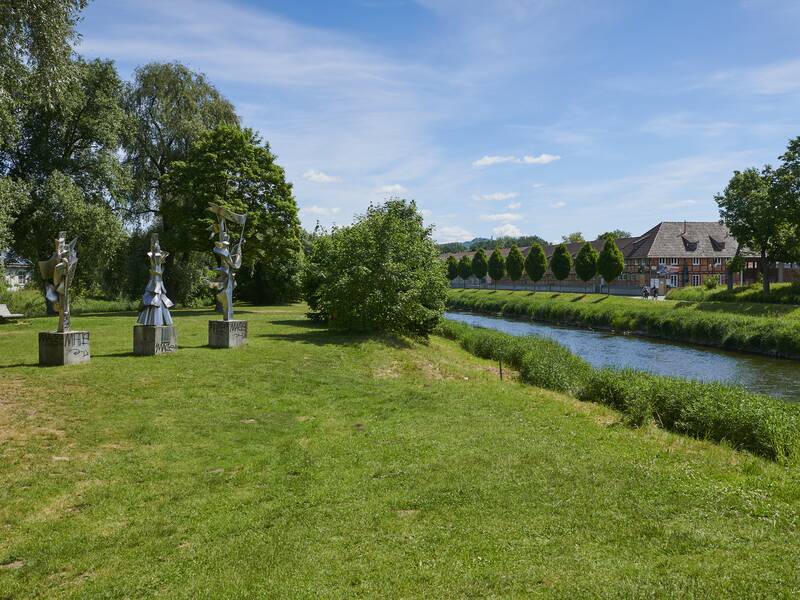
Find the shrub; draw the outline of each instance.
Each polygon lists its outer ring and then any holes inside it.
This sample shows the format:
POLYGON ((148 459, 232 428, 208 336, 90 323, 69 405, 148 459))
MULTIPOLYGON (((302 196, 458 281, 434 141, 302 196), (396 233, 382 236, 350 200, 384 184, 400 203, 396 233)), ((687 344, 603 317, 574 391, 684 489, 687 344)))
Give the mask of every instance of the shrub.
POLYGON ((720 280, 718 275, 713 275, 706 278, 704 282, 705 289, 711 290, 717 288, 719 285, 720 280))
POLYGON ((382 331, 404 335, 425 336, 436 326, 444 310, 448 285, 445 267, 431 238, 431 229, 425 227, 414 202, 392 199, 382 205, 369 207, 366 214, 359 216, 353 225, 334 229, 331 233, 317 238, 306 266, 304 290, 313 316, 326 321, 333 327, 347 330, 382 331))

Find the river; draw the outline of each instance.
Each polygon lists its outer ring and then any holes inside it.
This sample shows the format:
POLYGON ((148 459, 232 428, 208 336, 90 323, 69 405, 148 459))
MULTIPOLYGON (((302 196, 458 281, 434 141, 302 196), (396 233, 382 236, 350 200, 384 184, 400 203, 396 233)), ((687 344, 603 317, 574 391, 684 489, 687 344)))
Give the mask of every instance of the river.
POLYGON ((751 391, 778 397, 790 401, 800 401, 800 361, 772 358, 759 355, 725 351, 691 345, 583 329, 566 328, 535 322, 514 320, 476 314, 447 311, 446 318, 519 336, 532 335, 554 339, 596 367, 630 368, 655 374, 679 377, 701 381, 715 381, 743 386, 751 391))

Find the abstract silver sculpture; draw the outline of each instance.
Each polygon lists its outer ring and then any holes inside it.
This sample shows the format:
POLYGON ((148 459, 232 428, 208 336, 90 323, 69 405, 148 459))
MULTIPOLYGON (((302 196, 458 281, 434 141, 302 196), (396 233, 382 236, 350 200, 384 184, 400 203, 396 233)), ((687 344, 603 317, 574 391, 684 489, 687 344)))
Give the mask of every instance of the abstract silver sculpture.
POLYGON ((72 282, 78 260, 76 249, 77 237, 67 244, 66 239, 66 232, 61 231, 55 242, 55 251, 49 259, 39 262, 39 267, 42 277, 45 281, 45 297, 59 313, 58 333, 62 333, 70 331, 70 320, 69 287, 72 282))
POLYGON ((235 287, 235 271, 241 267, 243 237, 246 218, 246 214, 238 214, 214 204, 209 204, 208 210, 217 216, 217 223, 210 225, 211 238, 218 236, 213 252, 218 258, 219 266, 213 269, 217 274, 216 278, 209 281, 210 286, 217 291, 216 298, 222 307, 223 321, 233 321, 233 291, 235 287), (242 227, 238 242, 232 247, 230 236, 226 228, 226 221, 230 221, 242 227))
POLYGON ((150 249, 147 254, 150 264, 150 276, 143 295, 140 312, 136 323, 142 325, 151 325, 160 326, 173 324, 169 309, 173 306, 173 302, 168 298, 163 281, 163 263, 169 254, 161 250, 157 233, 152 233, 151 238, 150 249))
POLYGON ((246 218, 246 214, 237 214, 215 204, 209 204, 208 210, 217 216, 217 223, 210 225, 211 237, 218 236, 213 251, 218 260, 218 265, 214 270, 217 274, 215 278, 209 281, 210 286, 216 290, 216 298, 222 310, 223 320, 210 320, 208 334, 209 346, 217 348, 230 348, 245 345, 247 337, 247 320, 233 320, 233 292, 235 288, 235 272, 240 268, 242 261, 242 247, 246 218), (227 221, 241 226, 238 242, 232 246, 230 235, 226 227, 227 221))
POLYGON ((45 281, 45 297, 59 313, 58 328, 56 332, 39 332, 39 365, 67 365, 90 361, 89 331, 71 331, 70 312, 70 286, 73 280, 78 260, 76 249, 77 238, 67 243, 65 232, 60 232, 55 242, 55 251, 49 259, 39 262, 40 273, 45 281))
POLYGON ((134 355, 157 355, 176 352, 178 348, 177 343, 177 333, 169 309, 174 303, 168 298, 163 281, 163 263, 169 254, 161 249, 157 233, 151 234, 150 249, 147 255, 150 265, 150 276, 144 291, 139 315, 133 331, 134 347, 134 355))

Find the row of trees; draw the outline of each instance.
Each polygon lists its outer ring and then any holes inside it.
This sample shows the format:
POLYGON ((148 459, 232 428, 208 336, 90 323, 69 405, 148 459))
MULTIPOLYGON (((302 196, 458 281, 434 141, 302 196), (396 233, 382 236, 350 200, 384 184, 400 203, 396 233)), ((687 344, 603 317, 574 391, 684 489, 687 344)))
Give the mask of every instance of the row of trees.
POLYGON ((204 76, 176 63, 153 63, 138 68, 131 82, 121 80, 111 60, 85 60, 74 53, 75 27, 85 0, 26 0, 0 4, 0 246, 34 262, 52 252, 52 241, 61 229, 78 238, 80 262, 75 291, 110 296, 138 297, 148 275, 144 256, 151 231, 157 231, 170 254, 165 274, 171 297, 185 304, 209 295, 203 279, 212 263, 206 226, 212 222, 205 210, 209 200, 248 215, 243 267, 239 279, 241 295, 258 302, 297 298, 302 264, 301 231, 292 189, 270 148, 254 131, 242 127, 233 106, 204 76))
POLYGON ((574 268, 577 277, 585 284, 600 274, 609 286, 617 279, 624 269, 625 259, 612 236, 606 236, 602 251, 598 253, 590 243, 584 243, 576 255, 574 260, 564 243, 557 245, 548 263, 542 244, 533 244, 525 257, 516 244, 512 246, 507 257, 503 257, 498 247, 494 250, 488 260, 483 249, 479 249, 471 258, 465 254, 458 262, 452 254, 446 260, 448 278, 452 281, 459 277, 466 281, 471 275, 481 280, 488 275, 495 284, 507 276, 515 285, 525 273, 529 280, 536 284, 542 279, 549 268, 554 278, 559 281, 566 279, 574 268))
POLYGON ((721 219, 739 243, 740 247, 759 254, 762 272, 763 288, 766 293, 770 291, 770 265, 776 262, 800 262, 800 136, 788 142, 787 150, 779 157, 780 163, 777 168, 767 164, 760 169, 754 167, 741 171, 736 171, 723 192, 714 196, 720 210, 721 219))

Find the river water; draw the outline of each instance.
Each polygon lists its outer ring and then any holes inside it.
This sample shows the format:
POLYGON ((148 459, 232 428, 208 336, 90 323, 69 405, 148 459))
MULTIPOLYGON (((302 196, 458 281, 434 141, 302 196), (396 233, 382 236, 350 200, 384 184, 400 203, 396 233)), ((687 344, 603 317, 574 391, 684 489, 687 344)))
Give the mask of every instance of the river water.
POLYGON ((474 314, 447 311, 445 318, 520 336, 531 335, 554 339, 596 367, 630 368, 660 375, 674 376, 702 381, 714 381, 741 385, 752 391, 782 398, 789 401, 800 401, 800 361, 772 358, 759 355, 718 350, 704 347, 583 329, 574 329, 527 321, 520 321, 474 314))

